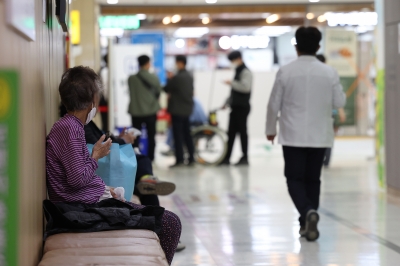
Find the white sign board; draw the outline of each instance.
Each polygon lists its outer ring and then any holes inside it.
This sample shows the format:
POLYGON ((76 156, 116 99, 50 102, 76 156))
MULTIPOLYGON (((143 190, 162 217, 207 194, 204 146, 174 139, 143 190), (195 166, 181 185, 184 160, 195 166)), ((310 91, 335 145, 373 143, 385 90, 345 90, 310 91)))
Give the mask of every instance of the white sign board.
POLYGON ((131 117, 128 112, 128 108, 130 101, 128 82, 129 76, 138 72, 139 68, 137 58, 142 55, 147 55, 151 58, 153 58, 153 46, 150 44, 131 44, 127 45, 116 45, 112 47, 112 55, 109 67, 112 71, 111 75, 113 84, 112 89, 114 104, 114 114, 115 128, 131 127, 131 117))
POLYGON ((343 29, 326 29, 325 48, 325 52, 327 60, 327 64, 331 66, 337 70, 340 77, 353 77, 357 76, 357 36, 354 31, 350 31, 343 29))
POLYGON ((35 0, 6 0, 6 15, 7 21, 11 26, 24 35, 30 40, 35 41, 36 37, 35 24, 35 0))

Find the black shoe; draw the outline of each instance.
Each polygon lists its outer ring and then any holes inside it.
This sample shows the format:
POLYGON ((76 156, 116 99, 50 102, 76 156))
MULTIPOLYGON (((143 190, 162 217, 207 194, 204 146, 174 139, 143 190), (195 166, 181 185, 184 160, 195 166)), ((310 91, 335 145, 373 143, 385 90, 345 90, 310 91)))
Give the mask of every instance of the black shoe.
POLYGON ((170 166, 168 167, 170 168, 180 168, 185 166, 186 165, 182 162, 178 162, 170 166))
POLYGON ((176 249, 176 252, 179 252, 185 249, 187 247, 185 245, 181 243, 181 242, 180 240, 176 249))
POLYGON ((222 162, 217 165, 219 166, 229 166, 230 164, 229 160, 223 160, 222 162))
POLYGON ((319 237, 319 232, 317 227, 319 220, 319 214, 314 210, 310 210, 307 214, 306 221, 305 236, 308 241, 314 241, 318 239, 319 237))
POLYGON ((136 187, 142 195, 159 195, 163 196, 168 195, 174 192, 177 186, 173 183, 164 181, 160 181, 157 177, 148 175, 140 180, 136 186, 136 187))
POLYGON ((195 166, 195 161, 189 161, 186 166, 193 167, 195 166))
POLYGON ((300 237, 305 237, 306 233, 306 227, 305 226, 301 226, 300 230, 299 231, 300 237))
POLYGON ((174 156, 175 155, 175 151, 170 149, 170 150, 162 152, 160 153, 164 156, 169 156, 167 157, 171 156, 174 156))
POLYGON ((243 157, 234 165, 237 166, 248 166, 249 164, 247 157, 243 157))

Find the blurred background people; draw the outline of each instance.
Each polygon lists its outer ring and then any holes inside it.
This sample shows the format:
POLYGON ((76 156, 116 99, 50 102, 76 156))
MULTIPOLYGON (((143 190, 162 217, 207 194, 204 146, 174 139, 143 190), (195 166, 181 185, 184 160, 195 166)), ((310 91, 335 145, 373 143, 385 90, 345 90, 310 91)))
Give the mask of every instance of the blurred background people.
MULTIPOLYGON (((161 91, 161 85, 158 77, 154 74, 149 72, 151 61, 147 55, 143 55, 137 58, 140 69, 138 73, 129 77, 128 81, 130 97, 129 112, 132 118, 132 126, 137 129, 141 130, 143 124, 146 127, 148 136, 148 156, 153 162, 156 143, 155 139, 156 131, 157 112, 160 110, 159 99, 161 91)), ((140 136, 135 145, 137 146, 140 141, 140 136)))
POLYGON ((165 92, 169 94, 168 111, 171 115, 174 140, 176 163, 170 167, 177 167, 185 165, 184 159, 183 146, 184 144, 186 147, 189 155, 187 165, 192 166, 194 163, 194 149, 192 137, 190 131, 190 125, 189 118, 192 113, 194 104, 193 100, 194 88, 194 81, 192 76, 186 69, 187 60, 185 56, 179 54, 176 58, 176 67, 177 73, 175 74, 169 73, 168 81, 164 89, 165 92))
POLYGON ((319 238, 319 232, 317 226, 319 219, 318 209, 319 205, 321 171, 327 147, 332 147, 334 135, 332 124, 332 110, 344 107, 346 99, 338 74, 333 68, 322 63, 316 57, 316 53, 319 49, 322 36, 321 32, 315 27, 300 27, 296 32, 296 48, 299 58, 293 62, 281 68, 277 74, 275 82, 268 105, 266 133, 268 140, 273 142, 277 134, 277 122, 280 113, 279 123, 280 127, 279 143, 283 145, 283 151, 285 163, 285 173, 289 193, 300 215, 300 235, 306 237, 310 241, 314 241, 319 238))
POLYGON ((235 165, 248 165, 248 145, 247 122, 251 107, 250 106, 250 100, 253 78, 251 71, 248 69, 243 61, 241 52, 237 51, 233 51, 228 56, 228 58, 235 70, 235 75, 234 79, 225 81, 225 85, 231 86, 231 94, 225 103, 224 108, 229 106, 231 109, 229 120, 228 137, 228 148, 226 156, 220 165, 229 165, 235 139, 237 134, 240 134, 242 150, 242 157, 235 165))
MULTIPOLYGON (((190 117, 189 118, 190 125, 191 127, 200 126, 206 124, 208 121, 207 117, 205 113, 202 105, 200 101, 195 97, 193 97, 194 105, 193 111, 190 117)), ((170 149, 167 151, 160 153, 165 156, 170 156, 174 155, 174 146, 173 135, 172 126, 171 124, 168 128, 167 133, 167 138, 166 143, 170 149)))

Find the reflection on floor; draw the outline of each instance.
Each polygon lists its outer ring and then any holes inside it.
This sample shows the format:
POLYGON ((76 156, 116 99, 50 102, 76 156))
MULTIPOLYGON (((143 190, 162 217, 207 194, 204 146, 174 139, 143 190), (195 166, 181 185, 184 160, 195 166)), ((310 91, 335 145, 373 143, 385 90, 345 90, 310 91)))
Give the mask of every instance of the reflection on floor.
POLYGON ((177 190, 173 195, 161 198, 163 206, 179 214, 183 225, 182 241, 187 245, 187 249, 175 256, 173 266, 212 265, 224 266, 235 265, 241 266, 260 265, 303 265, 307 266, 320 265, 372 265, 399 265, 400 257, 400 232, 398 228, 400 217, 400 207, 387 202, 386 194, 378 188, 373 152, 373 140, 340 140, 336 142, 332 166, 324 171, 321 204, 320 239, 314 243, 309 243, 298 236, 297 214, 288 195, 283 174, 283 162, 280 147, 276 145, 257 153, 257 144, 252 144, 251 167, 201 167, 168 170, 166 165, 174 161, 158 156, 155 171, 159 177, 176 182, 177 190))

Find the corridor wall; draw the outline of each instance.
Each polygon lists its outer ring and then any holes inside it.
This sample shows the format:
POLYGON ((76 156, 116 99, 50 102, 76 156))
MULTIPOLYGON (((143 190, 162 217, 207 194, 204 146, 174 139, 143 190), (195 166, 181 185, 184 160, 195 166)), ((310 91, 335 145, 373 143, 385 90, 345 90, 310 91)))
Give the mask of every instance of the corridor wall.
POLYGON ((400 190, 400 170, 399 166, 400 150, 400 104, 400 79, 399 75, 400 71, 400 1, 396 0, 384 0, 385 10, 385 93, 385 112, 386 148, 385 160, 386 164, 386 179, 388 187, 400 190))
POLYGON ((44 221, 42 207, 42 201, 46 197, 45 174, 45 136, 58 117, 58 86, 64 67, 64 36, 55 16, 54 0, 45 0, 47 17, 44 24, 43 19, 43 0, 35 0, 35 14, 36 42, 29 41, 6 24, 5 0, 0 0, 0 69, 11 69, 17 71, 19 75, 19 102, 20 106, 19 115, 19 196, 19 218, 17 222, 19 226, 18 251, 19 266, 32 266, 37 265, 41 255, 44 221))

